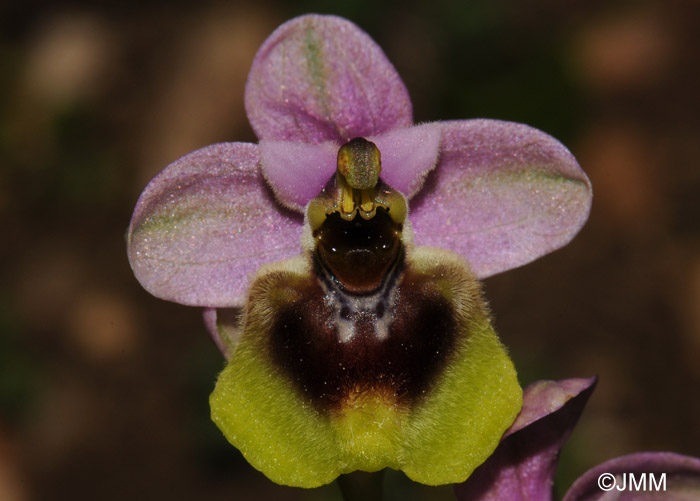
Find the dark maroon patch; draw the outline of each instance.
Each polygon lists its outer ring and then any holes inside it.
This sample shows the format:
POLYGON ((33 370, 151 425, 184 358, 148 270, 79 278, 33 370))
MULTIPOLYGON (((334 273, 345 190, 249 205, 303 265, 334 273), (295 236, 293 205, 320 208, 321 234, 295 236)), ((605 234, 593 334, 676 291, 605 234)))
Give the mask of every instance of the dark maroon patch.
POLYGON ((397 300, 393 311, 394 319, 389 328, 387 337, 381 341, 375 334, 375 323, 378 318, 392 313, 386 297, 383 306, 367 312, 345 312, 354 323, 356 332, 351 340, 344 343, 340 341, 333 308, 324 303, 322 289, 313 277, 303 289, 303 299, 288 305, 276 314, 271 334, 270 347, 271 355, 280 368, 296 385, 301 394, 320 410, 326 412, 340 409, 345 399, 352 391, 376 391, 395 396, 400 405, 410 405, 431 387, 452 353, 457 333, 453 307, 438 291, 432 278, 405 271, 399 279, 397 300))

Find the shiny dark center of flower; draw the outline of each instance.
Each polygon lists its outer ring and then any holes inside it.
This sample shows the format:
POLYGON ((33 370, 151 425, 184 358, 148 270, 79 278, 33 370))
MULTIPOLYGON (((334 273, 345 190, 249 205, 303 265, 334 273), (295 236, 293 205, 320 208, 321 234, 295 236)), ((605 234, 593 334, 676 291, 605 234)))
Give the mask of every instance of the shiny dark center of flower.
POLYGON ((344 289, 351 293, 362 294, 370 293, 378 288, 388 271, 398 258, 401 248, 401 225, 394 222, 384 208, 379 208, 373 218, 366 220, 360 217, 347 222, 337 213, 329 215, 321 226, 314 234, 316 241, 316 256, 321 263, 334 277, 344 289))

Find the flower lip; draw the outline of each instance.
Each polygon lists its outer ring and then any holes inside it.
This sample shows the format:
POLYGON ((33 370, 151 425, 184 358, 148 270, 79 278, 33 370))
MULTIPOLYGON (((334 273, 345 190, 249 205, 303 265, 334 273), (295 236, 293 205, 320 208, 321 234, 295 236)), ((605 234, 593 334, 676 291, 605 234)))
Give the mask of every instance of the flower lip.
MULTIPOLYGON (((386 467, 403 470, 410 479, 432 485, 461 482, 492 452, 506 428, 512 423, 523 402, 512 363, 490 325, 478 284, 458 256, 435 249, 408 249, 404 267, 373 295, 348 294, 315 270, 307 255, 266 267, 251 286, 244 316, 244 332, 211 397, 212 417, 233 445, 239 448, 251 464, 276 482, 299 487, 317 487, 353 470, 376 471, 386 467)), ((374 221, 355 218, 360 224, 374 221)))

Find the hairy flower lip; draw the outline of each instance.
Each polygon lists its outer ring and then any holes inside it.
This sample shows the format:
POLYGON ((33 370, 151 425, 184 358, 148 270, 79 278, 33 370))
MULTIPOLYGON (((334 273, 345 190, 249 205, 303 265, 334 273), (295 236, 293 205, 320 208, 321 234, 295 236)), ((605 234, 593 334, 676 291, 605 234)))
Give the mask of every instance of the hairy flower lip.
POLYGON ((396 283, 381 298, 387 305, 384 311, 377 310, 371 298, 334 299, 319 289, 318 277, 312 273, 308 255, 267 266, 254 281, 246 307, 244 332, 210 398, 213 419, 231 443, 240 449, 251 464, 276 482, 299 487, 317 487, 353 470, 374 471, 387 467, 403 470, 412 480, 432 485, 462 481, 489 456, 521 407, 521 392, 513 365, 490 324, 479 285, 458 255, 437 249, 413 248, 396 283), (348 319, 343 319, 343 307, 349 307, 348 319))

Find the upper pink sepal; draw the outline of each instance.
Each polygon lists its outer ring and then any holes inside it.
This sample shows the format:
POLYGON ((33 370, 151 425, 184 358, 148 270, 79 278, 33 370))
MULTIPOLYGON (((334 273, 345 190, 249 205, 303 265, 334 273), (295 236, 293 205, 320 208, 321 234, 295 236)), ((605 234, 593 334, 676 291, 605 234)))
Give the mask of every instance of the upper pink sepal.
POLYGON ((169 165, 151 181, 142 194, 134 211, 127 235, 129 260, 136 276, 146 290, 158 297, 188 305, 215 307, 240 305, 248 285, 248 277, 263 264, 293 256, 300 253, 301 217, 284 210, 275 203, 259 169, 259 151, 257 145, 242 143, 224 143, 206 147, 189 154, 169 165))
POLYGON ((307 15, 295 18, 280 26, 264 43, 254 59, 245 90, 245 106, 249 120, 258 138, 316 143, 331 141, 342 144, 355 137, 367 137, 412 124, 412 110, 409 95, 397 72, 376 43, 353 23, 335 16, 307 15))
POLYGON ((589 180, 569 151, 554 138, 530 126, 493 120, 467 120, 443 123, 441 153, 437 168, 427 178, 426 185, 411 203, 411 219, 415 232, 415 244, 448 248, 461 254, 467 259, 476 275, 482 278, 525 264, 568 243, 584 224, 589 214, 592 194, 589 180))

